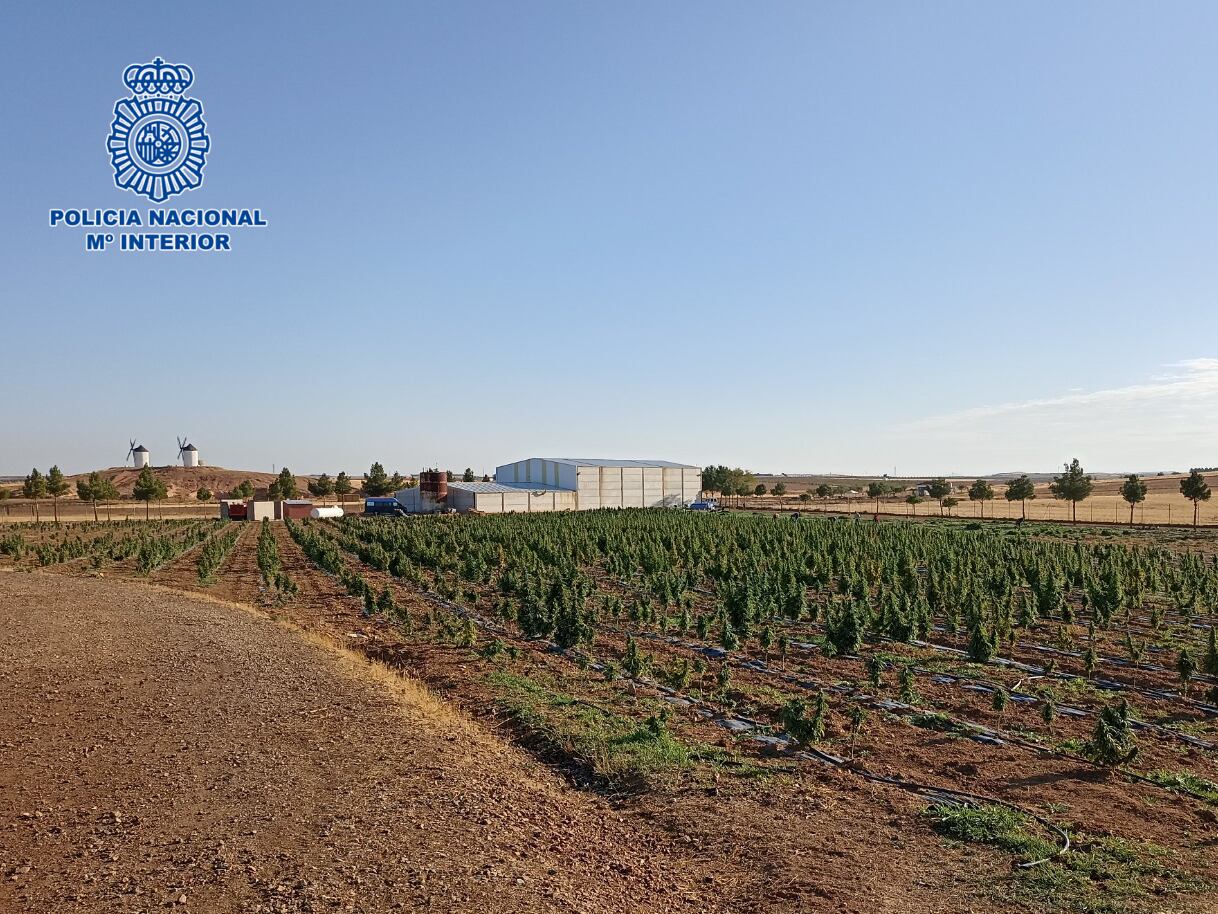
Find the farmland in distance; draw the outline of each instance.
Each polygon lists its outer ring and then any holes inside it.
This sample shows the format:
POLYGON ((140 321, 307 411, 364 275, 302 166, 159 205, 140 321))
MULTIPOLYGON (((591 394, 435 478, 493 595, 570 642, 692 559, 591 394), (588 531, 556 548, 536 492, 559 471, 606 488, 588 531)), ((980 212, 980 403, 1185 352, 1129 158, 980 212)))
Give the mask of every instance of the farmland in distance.
POLYGON ((1211 534, 1131 535, 1045 525, 879 524, 849 519, 630 510, 551 515, 328 521, 246 526, 207 520, 11 526, 0 537, 0 559, 9 569, 125 578, 247 604, 353 648, 376 664, 414 676, 560 770, 572 788, 608 797, 621 811, 686 839, 713 880, 706 896, 732 910, 834 909, 1140 911, 1203 908, 1212 901, 1218 794, 1218 659, 1211 630, 1218 601, 1218 568, 1211 534))

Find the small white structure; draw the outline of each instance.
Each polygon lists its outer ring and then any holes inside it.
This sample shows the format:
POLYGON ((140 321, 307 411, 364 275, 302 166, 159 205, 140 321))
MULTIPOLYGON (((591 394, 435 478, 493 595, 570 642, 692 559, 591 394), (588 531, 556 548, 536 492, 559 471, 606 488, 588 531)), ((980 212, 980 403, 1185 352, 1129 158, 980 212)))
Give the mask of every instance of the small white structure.
POLYGON ((276 520, 276 502, 269 500, 250 500, 247 504, 247 520, 254 521, 260 521, 264 519, 271 520, 276 520))
POLYGON ((150 465, 150 452, 142 445, 137 445, 135 440, 131 438, 127 457, 133 460, 133 465, 135 469, 141 469, 150 465))
POLYGON ((321 507, 315 507, 310 510, 309 514, 310 518, 316 519, 327 518, 339 518, 344 516, 344 511, 342 507, 338 506, 325 506, 321 507))
POLYGON ((192 444, 188 443, 185 437, 178 438, 179 450, 179 457, 181 458, 183 467, 188 468, 194 468, 198 467, 199 463, 198 449, 192 444))

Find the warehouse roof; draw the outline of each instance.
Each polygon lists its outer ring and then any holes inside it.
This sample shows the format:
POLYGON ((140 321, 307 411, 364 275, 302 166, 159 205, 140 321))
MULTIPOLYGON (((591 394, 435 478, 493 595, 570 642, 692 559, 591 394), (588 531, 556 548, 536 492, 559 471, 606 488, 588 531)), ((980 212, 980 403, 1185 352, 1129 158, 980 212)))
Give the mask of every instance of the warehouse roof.
POLYGON ((523 484, 514 486, 491 482, 473 482, 455 481, 447 484, 449 490, 459 490, 472 492, 478 494, 503 493, 513 493, 529 489, 542 489, 551 487, 529 484, 523 484))
POLYGON ((697 466, 661 460, 626 459, 558 458, 554 457, 536 458, 555 463, 559 463, 577 466, 594 467, 653 467, 687 469, 699 469, 697 466))

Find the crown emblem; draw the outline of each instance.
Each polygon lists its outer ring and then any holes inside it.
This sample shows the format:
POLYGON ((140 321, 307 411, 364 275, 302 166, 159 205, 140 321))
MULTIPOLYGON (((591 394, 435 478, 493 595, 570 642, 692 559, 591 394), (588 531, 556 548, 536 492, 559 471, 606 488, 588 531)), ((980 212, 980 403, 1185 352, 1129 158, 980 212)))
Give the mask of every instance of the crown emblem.
POLYGON ((162 58, 158 57, 149 63, 131 65, 124 71, 123 82, 136 96, 145 95, 181 95, 193 82, 193 71, 187 65, 175 65, 165 63, 162 58))
POLYGON ((159 57, 148 63, 134 64, 123 70, 123 82, 133 94, 116 102, 107 144, 116 186, 146 197, 159 204, 173 196, 200 187, 210 142, 203 119, 203 108, 199 101, 183 94, 193 84, 194 74, 189 66, 167 63, 159 57))

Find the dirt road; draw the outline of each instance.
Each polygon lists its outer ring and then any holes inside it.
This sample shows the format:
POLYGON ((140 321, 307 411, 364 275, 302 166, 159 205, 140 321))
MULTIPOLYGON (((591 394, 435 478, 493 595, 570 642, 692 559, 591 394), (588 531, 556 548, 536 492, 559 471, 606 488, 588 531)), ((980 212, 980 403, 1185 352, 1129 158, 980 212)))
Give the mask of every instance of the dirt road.
POLYGON ((425 910, 507 912, 714 911, 716 900, 689 848, 616 813, 606 801, 570 789, 554 774, 419 688, 251 611, 118 581, 0 573, 0 912, 217 911, 288 912, 425 910))

